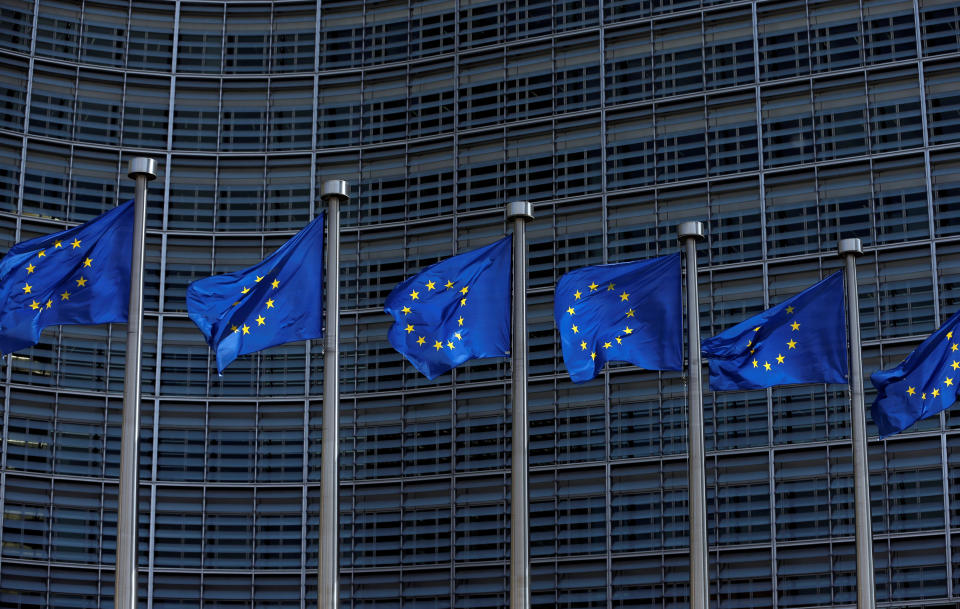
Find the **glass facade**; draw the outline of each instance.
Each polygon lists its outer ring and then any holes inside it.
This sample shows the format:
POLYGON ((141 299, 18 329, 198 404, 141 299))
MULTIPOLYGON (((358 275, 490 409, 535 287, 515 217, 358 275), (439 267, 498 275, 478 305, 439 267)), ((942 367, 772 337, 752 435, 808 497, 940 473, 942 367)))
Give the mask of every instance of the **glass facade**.
MULTIPOLYGON (((538 218, 529 225, 531 595, 536 608, 687 607, 686 382, 680 373, 656 373, 618 364, 583 386, 567 380, 552 317, 552 286, 569 269, 676 252, 675 225, 684 220, 706 220, 709 236, 700 248, 700 324, 705 337, 790 296, 841 267, 834 250, 840 237, 860 236, 867 252, 858 262, 865 372, 894 365, 960 306, 960 6, 945 0, 355 0, 248 2, 81 0, 4 0, 0 13, 0 248, 92 218, 133 194, 125 162, 136 154, 157 157, 161 175, 149 188, 140 486, 140 606, 147 608, 308 607, 316 603, 322 355, 320 341, 293 343, 238 359, 220 377, 201 335, 186 316, 185 287, 197 278, 247 267, 283 243, 319 210, 322 180, 347 179, 353 196, 342 212, 341 331, 341 595, 350 609, 494 609, 508 606, 509 502, 509 361, 478 360, 429 382, 388 346, 383 301, 396 282, 443 257, 491 242, 505 233, 504 201, 533 200, 538 218)), ((0 604, 13 607, 112 607, 125 328, 116 326, 50 328, 37 346, 3 358, 1 495, 0 604)), ((853 496, 848 400, 842 386, 807 385, 705 396, 711 596, 717 608, 850 606, 855 603, 853 496)), ((872 509, 878 606, 956 607, 960 596, 960 410, 922 421, 900 436, 870 443, 872 509)))

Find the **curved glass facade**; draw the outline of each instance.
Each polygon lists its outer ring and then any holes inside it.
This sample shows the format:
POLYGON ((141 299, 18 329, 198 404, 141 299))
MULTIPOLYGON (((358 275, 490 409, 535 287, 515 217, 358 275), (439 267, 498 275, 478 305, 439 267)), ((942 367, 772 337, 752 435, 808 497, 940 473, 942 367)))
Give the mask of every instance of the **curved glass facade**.
MULTIPOLYGON (((944 0, 326 0, 322 2, 127 2, 119 0, 4 0, 0 13, 0 248, 92 218, 133 194, 125 161, 136 154, 157 157, 161 175, 149 188, 141 449, 140 592, 141 607, 308 607, 315 604, 322 361, 320 341, 294 343, 238 359, 221 375, 185 309, 185 287, 197 278, 250 266, 282 243, 319 211, 319 185, 326 179, 348 179, 352 197, 343 209, 341 292, 341 589, 344 608, 506 608, 509 543, 509 362, 475 360, 431 383, 388 346, 382 302, 396 282, 431 263, 505 234, 504 201, 533 200, 538 218, 529 225, 531 595, 536 608, 687 607, 686 391, 681 373, 656 373, 618 364, 589 384, 574 386, 566 378, 552 317, 552 286, 567 269, 677 252, 676 224, 705 219, 709 237, 701 247, 701 328, 706 337, 838 270, 837 238, 857 235, 866 247, 858 266, 866 373, 898 362, 960 305, 960 7, 944 0)), ((3 358, 0 566, 0 605, 20 607, 112 607, 124 330, 117 326, 49 328, 37 346, 3 358)), ((852 473, 846 391, 837 385, 705 395, 712 599, 721 608, 851 606, 855 601, 852 473)), ((882 607, 954 607, 960 595, 960 411, 947 411, 890 440, 870 442, 877 600, 882 607)))

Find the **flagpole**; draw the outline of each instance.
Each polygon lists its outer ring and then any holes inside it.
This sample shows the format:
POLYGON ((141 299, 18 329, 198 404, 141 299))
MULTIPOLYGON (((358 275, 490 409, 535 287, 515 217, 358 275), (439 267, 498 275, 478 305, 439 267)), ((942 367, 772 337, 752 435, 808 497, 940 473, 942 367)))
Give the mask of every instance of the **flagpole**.
POLYGON ((850 390, 855 505, 855 532, 857 575, 857 609, 873 609, 875 605, 875 593, 871 519, 869 489, 869 475, 863 385, 863 376, 860 334, 859 305, 856 270, 856 257, 863 254, 860 238, 841 239, 838 245, 838 253, 845 263, 846 308, 848 317, 850 390))
POLYGON ((513 260, 512 359, 512 447, 511 470, 511 529, 510 576, 510 609, 530 609, 529 537, 528 455, 527 378, 527 327, 526 310, 527 250, 525 234, 525 223, 534 219, 532 203, 524 201, 515 201, 507 204, 507 218, 513 221, 513 260))
POLYGON ((705 460, 702 393, 702 371, 700 341, 698 281, 696 242, 704 239, 704 224, 698 221, 682 222, 678 227, 678 238, 684 243, 686 251, 686 284, 687 306, 688 351, 688 498, 690 529, 690 609, 709 609, 708 559, 708 548, 706 524, 705 460))
POLYGON ((349 200, 349 186, 346 180, 330 180, 322 183, 321 198, 327 203, 327 227, 325 285, 325 317, 323 389, 321 452, 321 492, 318 567, 318 609, 336 609, 339 601, 339 368, 339 256, 340 252, 339 209, 341 203, 349 200))
POLYGON ((157 177, 155 158, 135 157, 129 160, 128 176, 135 180, 134 217, 125 365, 124 390, 121 429, 121 453, 118 490, 115 589, 114 606, 118 609, 137 609, 138 484, 139 480, 138 464, 140 416, 143 297, 143 275, 147 182, 157 177))

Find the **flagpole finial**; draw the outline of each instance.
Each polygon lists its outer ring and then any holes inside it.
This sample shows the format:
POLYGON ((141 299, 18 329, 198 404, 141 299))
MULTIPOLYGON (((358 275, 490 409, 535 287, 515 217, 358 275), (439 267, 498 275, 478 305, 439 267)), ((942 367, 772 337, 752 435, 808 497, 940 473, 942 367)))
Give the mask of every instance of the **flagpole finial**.
POLYGON ((128 169, 128 177, 135 179, 139 176, 144 176, 149 181, 157 178, 156 167, 156 160, 148 157, 134 157, 129 160, 128 169))
POLYGON ((332 195, 338 196, 344 199, 349 199, 349 186, 347 180, 327 180, 322 183, 321 192, 321 197, 325 198, 332 195))
POLYGON ((704 223, 700 221, 687 221, 679 224, 677 231, 679 240, 682 240, 688 237, 692 237, 698 240, 703 240, 705 237, 704 223))
POLYGON ((506 204, 507 219, 514 219, 533 220, 534 218, 532 203, 527 201, 513 201, 506 204))
POLYGON ((840 240, 838 244, 838 254, 842 257, 851 254, 855 256, 863 255, 862 243, 860 238, 846 238, 840 240))

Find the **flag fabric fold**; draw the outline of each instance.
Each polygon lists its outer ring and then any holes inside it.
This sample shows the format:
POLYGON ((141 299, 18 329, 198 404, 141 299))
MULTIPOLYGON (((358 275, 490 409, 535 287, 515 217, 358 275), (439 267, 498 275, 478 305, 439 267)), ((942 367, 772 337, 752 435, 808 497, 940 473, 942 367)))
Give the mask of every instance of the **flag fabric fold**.
POLYGON ((510 351, 510 310, 512 237, 506 237, 487 246, 457 255, 434 264, 397 285, 385 300, 384 311, 395 319, 388 333, 390 344, 430 380, 470 359, 508 356, 510 351))
POLYGON ((683 363, 682 346, 681 263, 678 253, 670 256, 631 262, 583 267, 566 273, 557 284, 554 305, 555 320, 560 333, 564 361, 571 378, 576 384, 592 380, 607 361, 625 361, 650 370, 680 370, 683 363))
POLYGON ((216 356, 218 372, 222 372, 237 357, 284 343, 321 337, 323 330, 323 269, 324 217, 323 213, 258 264, 239 271, 200 279, 190 284, 187 291, 188 315, 198 327, 216 356))
POLYGON ((44 328, 54 325, 124 322, 128 319, 134 203, 130 200, 83 224, 67 230, 21 242, 13 246, 0 263, 0 352, 9 353, 37 344, 44 328))
POLYGON ((957 386, 960 382, 960 310, 894 368, 873 373, 870 378, 878 393, 871 410, 872 417, 882 438, 904 431, 918 421, 936 414, 952 405, 957 400, 957 386))
POLYGON ((848 370, 843 275, 837 272, 784 302, 729 328, 701 344, 702 353, 709 357, 710 387, 715 391, 755 389, 787 384, 810 383, 847 383, 848 370))

